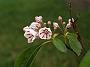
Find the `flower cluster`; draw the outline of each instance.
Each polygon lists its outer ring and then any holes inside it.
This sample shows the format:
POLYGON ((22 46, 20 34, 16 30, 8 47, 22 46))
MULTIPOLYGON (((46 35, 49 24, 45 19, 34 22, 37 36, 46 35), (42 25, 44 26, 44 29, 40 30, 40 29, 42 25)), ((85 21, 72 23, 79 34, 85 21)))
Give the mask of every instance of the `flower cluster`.
MULTIPOLYGON (((28 40, 28 43, 32 43, 34 40, 39 38, 42 39, 47 39, 47 40, 52 38, 52 35, 53 31, 51 31, 50 24, 51 26, 51 21, 49 21, 46 23, 44 23, 42 19, 44 18, 41 16, 36 16, 35 18, 35 22, 33 22, 29 25, 31 26, 27 26, 23 28, 23 30, 25 33, 24 34, 25 38, 29 39, 28 40), (47 25, 46 26, 46 24, 47 24, 47 25)), ((72 25, 71 20, 70 18, 67 24, 66 23, 62 21, 62 17, 60 16, 59 15, 58 19, 62 24, 66 24, 65 28, 70 28, 72 25)), ((54 31, 58 28, 60 28, 58 24, 59 23, 53 22, 53 27, 54 31)), ((73 23, 74 21, 74 19, 72 18, 73 23)))

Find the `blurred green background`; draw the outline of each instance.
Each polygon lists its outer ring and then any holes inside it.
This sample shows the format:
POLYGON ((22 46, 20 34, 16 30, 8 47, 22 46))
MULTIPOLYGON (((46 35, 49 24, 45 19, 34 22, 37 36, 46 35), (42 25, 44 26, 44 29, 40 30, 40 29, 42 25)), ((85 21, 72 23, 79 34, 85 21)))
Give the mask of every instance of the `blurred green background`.
MULTIPOLYGON (((34 17, 40 15, 44 17, 43 21, 46 22, 49 20, 53 21, 57 21, 57 17, 60 15, 62 16, 65 21, 69 18, 68 4, 67 1, 69 0, 0 0, 0 67, 13 67, 14 62, 16 57, 23 49, 26 45, 28 45, 30 44, 27 44, 27 40, 24 38, 22 28, 27 25, 29 25, 33 20, 34 22, 34 17)), ((32 66, 35 67, 77 67, 78 63, 79 64, 78 60, 77 60, 75 55, 71 52, 65 54, 58 51, 53 45, 51 45, 43 47, 35 60, 35 61, 32 66)), ((81 35, 88 43, 89 45, 90 41, 90 0, 72 0, 72 6, 73 16, 77 15, 79 18, 77 23, 78 23, 80 29, 81 35)))

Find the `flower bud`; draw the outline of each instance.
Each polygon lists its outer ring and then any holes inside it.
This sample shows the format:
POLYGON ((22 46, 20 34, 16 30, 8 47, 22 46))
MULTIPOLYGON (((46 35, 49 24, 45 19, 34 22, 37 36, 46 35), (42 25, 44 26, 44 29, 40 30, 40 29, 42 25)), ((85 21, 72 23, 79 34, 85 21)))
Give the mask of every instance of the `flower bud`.
POLYGON ((51 23, 51 21, 48 21, 48 25, 52 24, 51 23))
POLYGON ((48 27, 50 27, 51 23, 51 21, 48 21, 48 27))
POLYGON ((59 15, 58 19, 61 23, 62 21, 62 17, 60 16, 59 15))
POLYGON ((59 27, 58 23, 54 22, 53 25, 54 29, 58 29, 56 28, 59 27))
POLYGON ((36 16, 35 19, 35 21, 39 23, 42 22, 42 16, 36 16))
POLYGON ((44 27, 46 27, 46 23, 44 23, 44 27))
POLYGON ((67 22, 63 22, 64 26, 66 23, 67 22))

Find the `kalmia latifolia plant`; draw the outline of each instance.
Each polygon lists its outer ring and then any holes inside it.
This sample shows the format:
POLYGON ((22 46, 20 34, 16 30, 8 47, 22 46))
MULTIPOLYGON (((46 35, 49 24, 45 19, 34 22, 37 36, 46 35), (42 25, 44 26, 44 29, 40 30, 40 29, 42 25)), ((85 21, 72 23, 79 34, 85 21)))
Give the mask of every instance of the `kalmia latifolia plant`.
POLYGON ((33 22, 29 25, 31 26, 27 26, 23 28, 24 33, 24 37, 26 38, 28 43, 30 43, 30 45, 20 54, 15 63, 15 66, 13 67, 30 67, 35 57, 39 51, 41 47, 42 49, 43 45, 47 45, 46 44, 48 45, 48 43, 52 43, 52 45, 54 45, 59 51, 63 52, 67 52, 67 50, 69 50, 73 51, 75 55, 79 56, 81 54, 82 48, 80 37, 79 31, 77 27, 76 19, 72 18, 68 19, 67 22, 65 20, 64 22, 61 16, 58 17, 58 22, 51 22, 50 20, 45 23, 44 21, 43 23, 43 17, 41 16, 36 16, 35 18, 35 22, 33 22))

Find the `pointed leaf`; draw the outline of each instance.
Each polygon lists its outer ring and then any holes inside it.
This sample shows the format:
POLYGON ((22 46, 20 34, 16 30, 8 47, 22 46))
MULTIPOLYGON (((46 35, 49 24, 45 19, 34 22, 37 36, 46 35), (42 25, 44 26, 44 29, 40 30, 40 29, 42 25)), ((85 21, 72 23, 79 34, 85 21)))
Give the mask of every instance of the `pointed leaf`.
POLYGON ((62 41, 58 38, 54 38, 53 41, 53 43, 57 49, 63 52, 66 52, 66 47, 63 41, 62 41))
POLYGON ((77 38, 77 36, 78 35, 69 33, 67 36, 68 40, 69 38, 69 42, 71 49, 73 49, 74 52, 79 56, 81 52, 82 47, 80 43, 77 38))
POLYGON ((34 43, 32 44, 22 52, 16 60, 15 63, 14 67, 27 67, 31 66, 32 63, 38 52, 43 45, 49 42, 50 42, 52 41, 47 41, 39 45, 35 45, 34 43))
POLYGON ((29 66, 32 62, 34 58, 39 50, 41 46, 39 45, 32 45, 34 44, 30 45, 30 47, 26 48, 19 56, 15 62, 15 63, 14 67, 29 67, 29 66))

